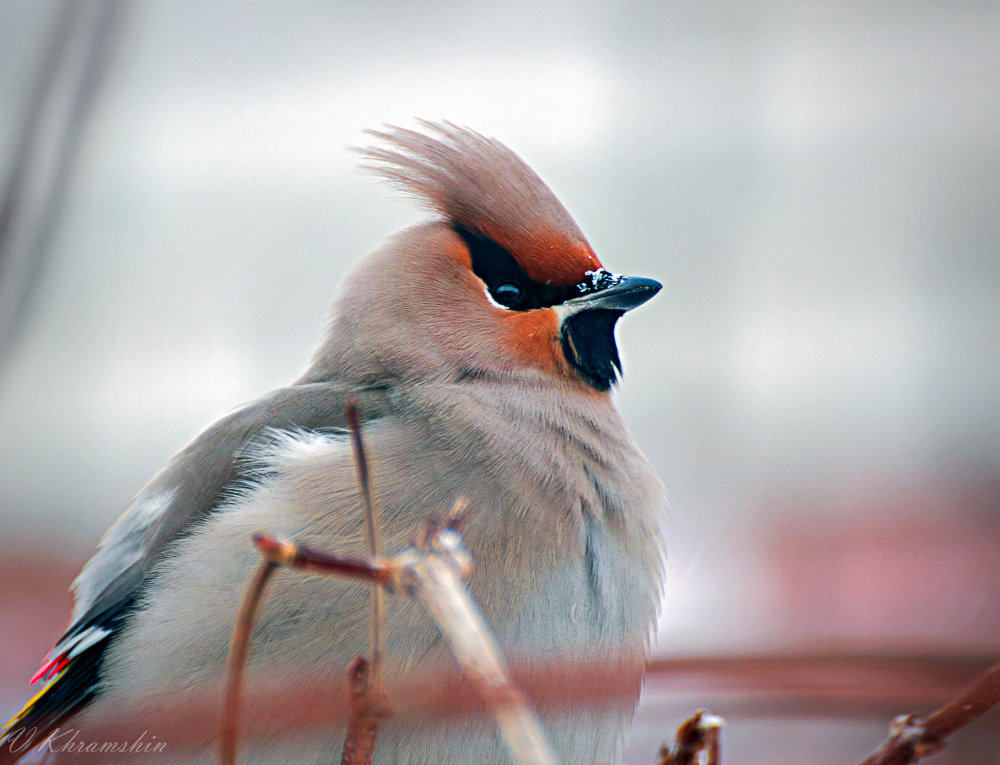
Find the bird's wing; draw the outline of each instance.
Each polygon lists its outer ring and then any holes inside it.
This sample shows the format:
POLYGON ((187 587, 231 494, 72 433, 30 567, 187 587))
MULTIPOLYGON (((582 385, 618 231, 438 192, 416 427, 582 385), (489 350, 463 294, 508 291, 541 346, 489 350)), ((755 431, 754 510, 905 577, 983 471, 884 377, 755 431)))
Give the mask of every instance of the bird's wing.
POLYGON ((135 606, 144 578, 171 542, 211 513, 234 487, 247 478, 245 461, 241 459, 249 446, 269 429, 319 431, 345 429, 344 400, 348 394, 356 399, 362 422, 383 417, 391 408, 386 388, 356 390, 334 383, 311 383, 278 390, 220 420, 177 455, 138 495, 129 508, 104 535, 97 551, 73 583, 76 599, 70 626, 51 651, 31 682, 51 680, 4 729, 8 737, 15 726, 49 730, 89 701, 94 694, 101 662, 110 638, 135 606))

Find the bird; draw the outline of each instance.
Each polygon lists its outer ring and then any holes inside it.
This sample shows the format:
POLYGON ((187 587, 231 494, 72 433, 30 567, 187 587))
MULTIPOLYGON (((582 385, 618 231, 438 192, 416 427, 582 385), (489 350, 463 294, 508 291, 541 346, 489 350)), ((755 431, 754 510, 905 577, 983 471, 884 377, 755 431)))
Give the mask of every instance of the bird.
MULTIPOLYGON (((611 398, 622 369, 614 331, 618 320, 661 290, 659 281, 606 270, 567 210, 525 161, 499 141, 452 122, 420 122, 419 127, 371 129, 372 145, 359 150, 364 166, 421 204, 431 215, 355 262, 336 287, 326 331, 304 374, 292 384, 233 411, 193 440, 146 485, 106 534, 72 585, 75 601, 69 625, 34 677, 48 684, 5 728, 0 762, 13 762, 26 751, 25 730, 71 743, 53 747, 55 762, 76 762, 89 728, 145 708, 168 714, 177 704, 203 702, 203 711, 219 703, 230 636, 247 581, 260 560, 249 539, 261 529, 313 548, 360 556, 366 552, 361 499, 344 411, 345 397, 353 397, 362 422, 385 552, 405 549, 427 519, 462 497, 469 503, 462 536, 475 564, 467 584, 509 662, 530 667, 555 662, 613 664, 625 688, 579 704, 549 705, 539 711, 554 753, 565 763, 607 763, 619 759, 635 708, 661 598, 664 561, 663 526, 667 504, 665 486, 631 437, 611 398)), ((251 637, 247 690, 279 687, 290 697, 306 681, 343 694, 348 663, 368 647, 368 588, 358 582, 285 573, 271 583, 251 637)), ((375 763, 510 762, 494 720, 481 714, 470 719, 390 718, 379 727, 375 763)), ((432 619, 414 601, 389 597, 384 614, 386 693, 415 673, 452 672, 455 662, 432 619)), ((320 723, 306 729, 289 725, 257 737, 244 725, 241 762, 330 762, 345 740, 344 722, 320 723)), ((153 714, 144 723, 145 762, 214 762, 212 736, 160 726, 153 714)), ((264 721, 284 700, 249 702, 247 715, 264 721)))

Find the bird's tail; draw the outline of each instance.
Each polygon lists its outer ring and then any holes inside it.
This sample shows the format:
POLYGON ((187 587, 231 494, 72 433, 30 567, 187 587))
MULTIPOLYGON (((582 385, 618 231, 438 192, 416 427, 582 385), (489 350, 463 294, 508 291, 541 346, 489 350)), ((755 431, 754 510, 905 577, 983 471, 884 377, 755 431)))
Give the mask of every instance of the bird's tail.
POLYGON ((11 765, 45 744, 61 723, 73 715, 93 697, 96 684, 97 673, 105 646, 99 643, 88 648, 72 659, 66 660, 57 659, 45 662, 35 680, 45 677, 51 678, 44 688, 32 697, 18 713, 0 730, 0 765, 11 765))

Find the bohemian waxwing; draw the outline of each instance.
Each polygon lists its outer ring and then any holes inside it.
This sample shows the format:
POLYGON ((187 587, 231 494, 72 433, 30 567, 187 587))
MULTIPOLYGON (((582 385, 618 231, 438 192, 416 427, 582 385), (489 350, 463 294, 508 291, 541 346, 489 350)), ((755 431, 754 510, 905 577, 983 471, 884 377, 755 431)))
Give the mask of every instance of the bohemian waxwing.
MULTIPOLYGON (((56 763, 89 743, 87 726, 152 706, 164 713, 143 721, 143 753, 135 762, 213 762, 215 716, 220 714, 223 671, 239 602, 259 558, 250 535, 263 531, 349 556, 366 553, 363 518, 350 444, 345 433, 344 396, 352 394, 359 404, 386 554, 408 547, 427 517, 441 517, 461 495, 470 501, 467 524, 462 529, 475 565, 468 584, 512 665, 599 662, 616 666, 625 691, 602 693, 582 705, 543 704, 539 714, 563 763, 613 762, 633 716, 660 591, 662 552, 659 524, 667 506, 661 482, 628 433, 608 394, 621 369, 613 329, 623 313, 643 303, 659 291, 655 280, 619 275, 606 271, 566 210, 524 161, 496 141, 457 126, 426 124, 428 135, 402 129, 373 134, 384 143, 363 153, 370 167, 426 204, 438 219, 408 229, 359 261, 340 283, 332 306, 332 321, 308 371, 292 386, 269 394, 218 422, 170 461, 105 535, 74 584, 75 606, 68 626, 35 678, 50 681, 9 726, 0 762, 27 743, 22 731, 37 727, 35 744, 57 726, 56 763), (213 719, 190 734, 169 712, 182 702, 197 704, 213 719)), ((345 696, 347 663, 368 651, 368 586, 344 580, 286 572, 272 579, 252 639, 240 757, 244 763, 336 761, 344 739, 343 723, 253 734, 275 705, 294 702, 295 688, 325 686, 331 696, 345 696), (255 688, 284 688, 291 701, 272 699, 272 707, 255 708, 255 688)), ((375 760, 380 763, 508 762, 496 725, 490 716, 391 718, 380 729, 375 760)), ((409 672, 455 672, 455 663, 438 629, 418 602, 391 596, 386 599, 384 656, 389 698, 409 672)))

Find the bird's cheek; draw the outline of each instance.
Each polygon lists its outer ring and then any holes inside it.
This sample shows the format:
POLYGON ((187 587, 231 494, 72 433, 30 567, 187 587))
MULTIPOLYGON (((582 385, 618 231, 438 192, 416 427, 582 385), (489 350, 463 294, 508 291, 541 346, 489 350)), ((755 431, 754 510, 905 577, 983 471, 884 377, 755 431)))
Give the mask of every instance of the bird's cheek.
POLYGON ((504 321, 507 331, 506 338, 507 346, 522 365, 540 367, 554 375, 566 374, 570 369, 560 350, 558 317, 553 309, 538 309, 524 312, 509 312, 505 314, 504 321))

